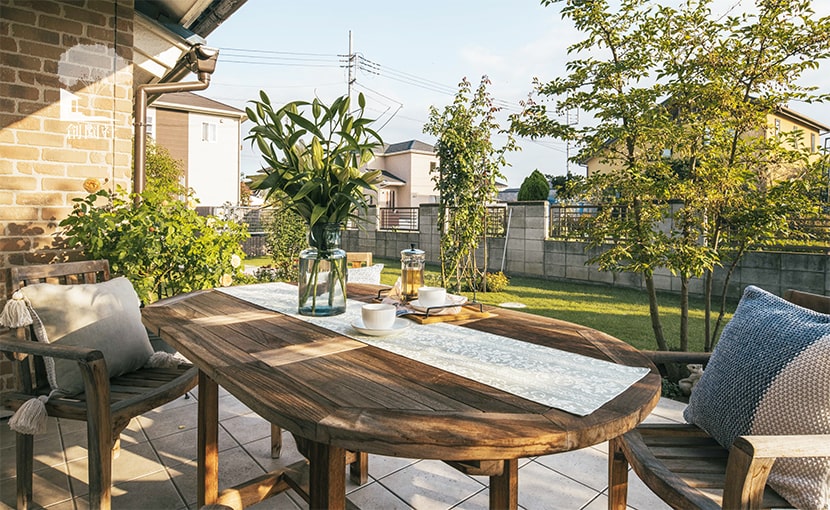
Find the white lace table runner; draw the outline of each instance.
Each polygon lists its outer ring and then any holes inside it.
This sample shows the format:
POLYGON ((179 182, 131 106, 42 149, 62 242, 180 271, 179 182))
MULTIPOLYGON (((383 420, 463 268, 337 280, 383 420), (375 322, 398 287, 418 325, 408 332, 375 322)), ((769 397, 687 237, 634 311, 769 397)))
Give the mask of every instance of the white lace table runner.
POLYGON ((266 283, 253 285, 221 288, 217 290, 269 309, 299 318, 365 343, 528 399, 581 416, 588 415, 620 394, 650 372, 646 367, 630 367, 446 323, 414 324, 399 335, 383 337, 371 337, 360 334, 350 325, 360 318, 361 302, 348 300, 346 313, 331 317, 308 317, 297 314, 297 287, 283 283, 266 283))

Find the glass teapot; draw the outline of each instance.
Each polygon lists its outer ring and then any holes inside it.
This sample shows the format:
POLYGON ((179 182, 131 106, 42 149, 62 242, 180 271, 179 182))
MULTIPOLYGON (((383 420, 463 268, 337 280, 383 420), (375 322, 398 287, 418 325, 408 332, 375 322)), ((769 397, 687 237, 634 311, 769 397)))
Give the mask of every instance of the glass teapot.
POLYGON ((411 301, 418 298, 418 289, 424 285, 425 252, 415 248, 415 244, 411 244, 411 248, 401 251, 401 279, 402 287, 401 292, 405 301, 411 301))

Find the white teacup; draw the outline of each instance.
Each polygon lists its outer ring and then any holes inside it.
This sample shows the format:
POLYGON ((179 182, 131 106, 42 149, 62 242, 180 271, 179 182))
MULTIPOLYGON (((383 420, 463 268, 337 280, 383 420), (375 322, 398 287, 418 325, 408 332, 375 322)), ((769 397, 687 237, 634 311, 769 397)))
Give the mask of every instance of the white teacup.
POLYGON ((389 304, 367 304, 362 307, 361 312, 363 324, 367 329, 384 330, 388 330, 393 328, 396 317, 396 306, 389 304))
POLYGON ((439 287, 420 287, 418 290, 418 301, 421 306, 425 308, 441 306, 445 305, 446 301, 446 289, 439 287))

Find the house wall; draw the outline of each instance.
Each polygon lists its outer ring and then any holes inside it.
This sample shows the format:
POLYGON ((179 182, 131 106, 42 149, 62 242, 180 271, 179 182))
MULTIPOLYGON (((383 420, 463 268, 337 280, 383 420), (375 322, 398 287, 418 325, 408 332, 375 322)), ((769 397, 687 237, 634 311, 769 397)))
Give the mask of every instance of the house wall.
POLYGON ((396 207, 416 207, 422 204, 435 203, 437 199, 437 194, 429 172, 431 163, 438 164, 438 159, 435 155, 410 150, 380 156, 366 167, 384 169, 405 182, 405 186, 396 186, 392 188, 396 195, 396 207))
POLYGON ((190 128, 188 124, 188 116, 186 112, 163 109, 155 109, 155 140, 169 151, 172 158, 177 161, 186 169, 189 165, 188 148, 189 144, 190 128))
MULTIPOLYGON (((0 298, 0 307, 8 291, 8 266, 13 265, 50 262, 69 256, 55 241, 59 222, 69 214, 74 198, 88 195, 83 184, 131 188, 133 80, 133 0, 100 1, 0 0, 0 159, 0 285, 6 290, 0 298)), ((8 363, 0 363, 0 391, 10 384, 8 363)))
POLYGON ((53 261, 64 255, 53 239, 59 223, 71 211, 72 199, 87 195, 83 184, 89 179, 108 187, 119 185, 129 189, 131 173, 133 81, 132 76, 133 0, 62 2, 58 1, 0 0, 0 59, 3 63, 0 73, 0 154, 0 269, 16 264, 53 261))
POLYGON ((219 206, 228 201, 236 206, 239 202, 240 177, 239 170, 240 144, 240 122, 236 119, 190 112, 188 116, 188 151, 190 155, 187 163, 188 185, 194 189, 201 206, 219 206), (216 133, 216 141, 202 141, 202 126, 203 122, 215 125, 216 133))

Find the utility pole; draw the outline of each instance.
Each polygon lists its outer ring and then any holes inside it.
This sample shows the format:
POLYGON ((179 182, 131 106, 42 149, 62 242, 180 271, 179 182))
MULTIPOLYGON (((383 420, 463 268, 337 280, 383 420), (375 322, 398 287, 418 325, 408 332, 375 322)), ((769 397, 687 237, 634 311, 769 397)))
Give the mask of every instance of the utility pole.
MULTIPOLYGON (((577 109, 574 114, 570 109, 565 112, 566 122, 567 126, 577 125, 579 122, 579 110, 577 109)), ((566 143, 566 174, 569 178, 571 174, 570 166, 571 167, 570 153, 571 143, 570 138, 566 143)))
POLYGON ((348 61, 348 71, 347 92, 349 100, 351 99, 352 84, 356 81, 356 71, 355 67, 356 63, 356 56, 353 50, 353 43, 352 32, 350 29, 348 33, 349 37, 348 42, 349 42, 348 61))

